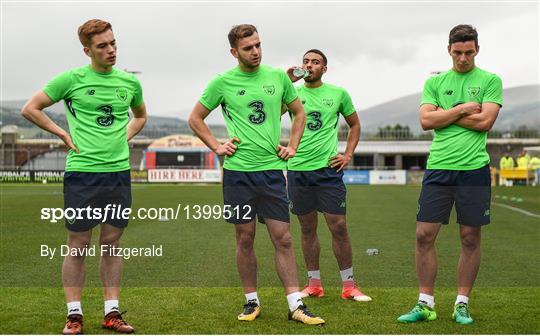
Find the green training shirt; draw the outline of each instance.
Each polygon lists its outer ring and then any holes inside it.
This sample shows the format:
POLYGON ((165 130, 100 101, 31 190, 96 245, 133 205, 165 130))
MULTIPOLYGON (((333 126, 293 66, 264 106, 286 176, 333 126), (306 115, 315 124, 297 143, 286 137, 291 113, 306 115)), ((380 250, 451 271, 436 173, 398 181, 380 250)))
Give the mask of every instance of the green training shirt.
POLYGON ((68 125, 73 142, 78 149, 79 154, 69 149, 65 171, 86 172, 118 172, 130 169, 129 150, 127 141, 126 126, 129 120, 128 108, 140 106, 143 102, 141 85, 134 75, 115 69, 108 73, 98 73, 90 65, 72 69, 58 75, 49 82, 42 91, 54 102, 64 100, 68 125))
POLYGON ((329 159, 337 154, 338 150, 338 141, 339 115, 346 117, 354 113, 355 111, 351 98, 347 91, 342 88, 329 84, 323 83, 320 87, 314 88, 308 88, 304 86, 297 87, 298 95, 303 103, 307 118, 304 132, 298 149, 296 154, 293 158, 288 160, 288 170, 299 171, 311 171, 329 166, 329 159))
POLYGON ((237 67, 217 76, 208 84, 199 101, 206 108, 211 111, 221 105, 226 124, 229 137, 236 137, 241 140, 235 153, 231 157, 226 156, 223 167, 228 170, 243 171, 286 170, 286 162, 278 157, 277 153, 281 132, 281 109, 282 103, 289 104, 298 97, 292 83, 284 71, 261 64, 256 72, 244 72, 237 67))
MULTIPOLYGON (((447 110, 459 104, 470 102, 484 103, 490 102, 502 105, 502 83, 500 77, 476 67, 467 73, 460 73, 450 70, 428 79, 425 84, 422 97, 421 104, 431 104, 447 110)), ((427 165, 427 169, 460 170, 472 170, 480 168, 488 164, 490 160, 486 148, 487 133, 468 129, 455 124, 435 130, 435 136, 431 146, 427 165)))

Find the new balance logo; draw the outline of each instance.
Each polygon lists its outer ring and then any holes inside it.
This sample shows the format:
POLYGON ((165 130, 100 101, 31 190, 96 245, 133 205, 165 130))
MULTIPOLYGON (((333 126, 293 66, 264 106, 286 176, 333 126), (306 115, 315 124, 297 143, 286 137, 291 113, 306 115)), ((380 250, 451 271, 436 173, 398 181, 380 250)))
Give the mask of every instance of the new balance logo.
POLYGON ((86 94, 89 95, 94 95, 95 94, 95 90, 94 89, 91 89, 87 90, 86 94))
POLYGON ((78 312, 81 311, 77 308, 73 308, 75 309, 70 309, 68 313, 74 312, 78 312))
POLYGON ((452 95, 453 94, 453 90, 446 90, 444 93, 444 95, 452 95))
POLYGON ((489 216, 490 214, 490 209, 488 209, 484 212, 484 216, 489 216))
POLYGON ((346 278, 348 279, 353 279, 353 276, 351 275, 346 278))
POLYGON ((246 91, 244 90, 239 90, 237 93, 237 95, 241 95, 239 96, 245 95, 246 91))

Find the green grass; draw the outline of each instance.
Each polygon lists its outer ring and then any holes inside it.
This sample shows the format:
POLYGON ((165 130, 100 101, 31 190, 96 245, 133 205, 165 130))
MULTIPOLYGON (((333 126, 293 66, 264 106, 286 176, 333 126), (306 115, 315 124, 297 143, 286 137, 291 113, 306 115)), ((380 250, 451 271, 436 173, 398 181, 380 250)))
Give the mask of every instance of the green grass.
MULTIPOLYGON (((477 323, 467 327, 456 325, 450 318, 455 297, 455 273, 459 251, 459 236, 454 213, 450 225, 442 229, 437 244, 439 259, 436 298, 439 320, 413 325, 402 325, 395 322, 396 317, 409 310, 417 299, 414 257, 416 203, 420 188, 412 186, 348 186, 348 223, 354 254, 355 277, 367 294, 375 299, 370 303, 359 303, 340 300, 339 294, 340 279, 327 228, 322 221, 319 230, 321 249, 321 271, 327 294, 325 298, 305 300, 310 308, 328 321, 323 328, 309 327, 286 321, 287 304, 274 268, 273 249, 264 225, 259 225, 255 248, 258 256, 260 295, 263 315, 253 323, 239 323, 236 319, 244 300, 236 271, 233 227, 221 220, 186 220, 168 221, 132 220, 122 239, 123 246, 138 247, 163 244, 163 257, 135 257, 124 261, 121 308, 129 311, 125 318, 137 328, 137 333, 224 334, 473 334, 535 334, 540 332, 539 314, 540 284, 539 257, 540 219, 496 206, 492 206, 492 224, 483 229, 482 264, 471 300, 472 315, 477 323), (366 248, 378 248, 382 253, 377 256, 365 256, 366 248)), ((58 333, 63 326, 65 311, 60 276, 62 258, 48 259, 40 256, 40 244, 58 246, 65 243, 66 233, 62 223, 53 224, 40 219, 40 208, 45 207, 63 207, 62 185, 23 185, 1 184, 0 243, 0 333, 58 333)), ((221 204, 221 186, 151 185, 133 185, 134 207, 174 207, 178 204, 221 204)), ((87 285, 83 297, 86 333, 101 333, 102 297, 97 269, 99 257, 87 257, 87 285)), ((539 188, 493 188, 494 201, 540 214, 539 188)), ((299 241, 300 231, 294 217, 291 225, 302 284, 305 272, 299 241)))

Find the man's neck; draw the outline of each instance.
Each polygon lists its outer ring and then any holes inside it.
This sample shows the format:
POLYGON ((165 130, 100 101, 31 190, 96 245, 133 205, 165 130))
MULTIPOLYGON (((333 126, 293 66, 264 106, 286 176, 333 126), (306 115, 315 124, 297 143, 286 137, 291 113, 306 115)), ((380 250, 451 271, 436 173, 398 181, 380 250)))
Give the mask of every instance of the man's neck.
POLYGON ((477 67, 473 64, 471 68, 469 70, 462 72, 457 69, 454 67, 453 66, 453 71, 458 72, 456 73, 461 73, 463 74, 468 73, 472 71, 477 67))
POLYGON ((112 71, 113 66, 103 66, 96 64, 93 61, 91 64, 92 69, 97 72, 102 73, 107 73, 112 71))
POLYGON ((317 88, 323 85, 323 84, 322 80, 319 80, 315 82, 305 82, 304 85, 305 87, 310 88, 317 88))
POLYGON ((241 71, 244 72, 255 72, 259 69, 259 65, 258 65, 255 67, 246 67, 244 64, 240 63, 238 65, 241 71))

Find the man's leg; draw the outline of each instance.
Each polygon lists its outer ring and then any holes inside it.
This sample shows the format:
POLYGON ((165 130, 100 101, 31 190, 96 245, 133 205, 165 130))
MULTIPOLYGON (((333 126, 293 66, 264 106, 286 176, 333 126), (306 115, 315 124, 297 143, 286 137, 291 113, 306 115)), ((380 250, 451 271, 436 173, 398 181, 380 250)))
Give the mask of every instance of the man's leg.
POLYGON ((236 240, 236 259, 238 272, 242 283, 245 294, 256 292, 257 284, 257 262, 254 247, 254 242, 256 230, 256 224, 255 219, 245 224, 235 224, 236 240))
POLYGON ((256 224, 255 220, 250 221, 250 222, 242 224, 235 224, 236 240, 236 256, 237 268, 243 287, 247 303, 244 306, 243 312, 238 316, 238 320, 243 321, 254 321, 260 314, 260 303, 257 292, 257 263, 254 248, 254 242, 256 230, 256 224))
POLYGON ((320 270, 319 265, 320 245, 317 234, 318 216, 317 211, 314 211, 305 215, 297 215, 300 224, 301 230, 301 242, 305 263, 308 271, 316 271, 320 270))
POLYGON ((432 296, 434 295, 434 288, 437 271, 437 257, 435 243, 436 238, 442 224, 419 222, 417 222, 416 231, 416 252, 415 256, 416 262, 416 268, 419 284, 419 292, 425 294, 432 296))
POLYGON ((456 322, 462 324, 472 324, 473 320, 470 315, 469 310, 469 297, 479 270, 481 255, 481 227, 490 223, 491 187, 491 177, 489 165, 478 169, 467 171, 461 171, 458 176, 458 184, 456 196, 456 205, 457 221, 460 225, 461 252, 457 270, 457 279, 458 291, 454 308, 453 317, 456 322))
POLYGON ((333 250, 337 260, 342 281, 342 292, 341 297, 344 299, 349 299, 357 301, 367 302, 372 300, 370 297, 361 292, 354 281, 352 261, 352 249, 346 224, 346 216, 339 214, 332 214, 324 212, 324 214, 327 224, 332 235, 332 242, 333 250))
MULTIPOLYGON (((66 302, 68 311, 66 324, 63 330, 63 334, 81 334, 83 331, 83 315, 81 303, 82 292, 85 279, 85 253, 78 253, 74 255, 69 254, 65 257, 62 268, 62 278, 66 302)), ((67 244, 70 249, 75 248, 75 251, 83 251, 90 246, 91 241, 92 229, 80 232, 68 231, 68 235, 67 244)))
MULTIPOLYGON (((108 224, 102 224, 99 241, 100 247, 105 245, 100 260, 100 275, 104 288, 104 300, 119 300, 120 292, 121 275, 122 261, 121 256, 115 256, 112 249, 120 247, 120 238, 123 233, 124 228, 118 228, 108 224)), ((116 309, 118 312, 118 307, 116 309)))
POLYGON ((322 286, 320 270, 319 265, 320 245, 317 234, 318 216, 317 211, 313 211, 304 215, 298 215, 298 217, 301 229, 301 243, 304 259, 308 273, 308 283, 302 291, 301 290, 302 297, 306 297, 310 296, 315 297, 320 297, 324 296, 324 290, 322 286))
POLYGON ((458 267, 457 279, 458 283, 458 295, 469 296, 477 276, 480 265, 481 253, 480 245, 481 241, 481 227, 473 227, 464 225, 460 225, 461 251, 458 267))
POLYGON ((330 214, 325 212, 324 215, 328 226, 332 236, 332 243, 333 251, 337 260, 340 270, 348 269, 352 267, 352 250, 350 241, 346 225, 346 220, 345 215, 340 215, 330 214))
POLYGON ((318 215, 317 210, 317 189, 309 186, 311 184, 310 177, 314 172, 292 171, 287 171, 288 185, 287 191, 289 196, 289 204, 291 212, 297 215, 301 229, 301 245, 304 259, 308 274, 308 283, 301 292, 302 297, 320 297, 324 296, 324 290, 322 286, 319 264, 320 246, 317 234, 318 215))
POLYGON ((130 333, 134 332, 134 328, 124 321, 119 309, 119 302, 121 278, 122 261, 122 257, 115 252, 114 248, 120 248, 120 239, 123 233, 124 229, 108 224, 102 224, 99 241, 101 254, 100 265, 100 275, 104 288, 104 317, 103 327, 123 333, 130 333), (100 247, 104 245, 104 249, 100 247))
POLYGON ((283 285, 287 295, 296 292, 299 290, 296 264, 294 252, 292 245, 292 237, 289 230, 289 223, 271 219, 265 219, 268 231, 275 249, 275 262, 278 275, 283 285))
POLYGON ((419 285, 419 297, 418 302, 411 311, 397 318, 399 322, 409 323, 423 321, 431 321, 436 319, 437 315, 434 309, 434 287, 437 270, 437 258, 435 246, 435 240, 442 224, 440 224, 417 221, 416 230, 416 268, 419 285))
POLYGON ((292 245, 292 237, 289 230, 289 223, 273 219, 265 218, 265 222, 272 241, 275 248, 275 262, 278 275, 284 287, 289 307, 289 320, 293 320, 302 323, 312 325, 318 325, 326 323, 323 319, 310 312, 302 301, 302 296, 299 291, 297 270, 294 251, 292 245))
MULTIPOLYGON (((85 279, 85 254, 78 254, 75 256, 68 254, 64 260, 62 268, 62 279, 64 288, 65 298, 67 303, 74 302, 80 302, 85 279)), ((68 231, 68 235, 67 244, 71 250, 74 248, 83 250, 89 247, 91 240, 92 230, 89 230, 81 232, 68 231)), ((72 311, 67 314, 73 313, 82 315, 82 312, 72 311)))
POLYGON ((472 324, 473 320, 470 315, 468 307, 469 299, 470 294, 479 270, 481 255, 480 251, 481 235, 481 227, 473 227, 464 225, 460 225, 461 251, 457 272, 458 291, 453 314, 453 319, 460 324, 472 324))

